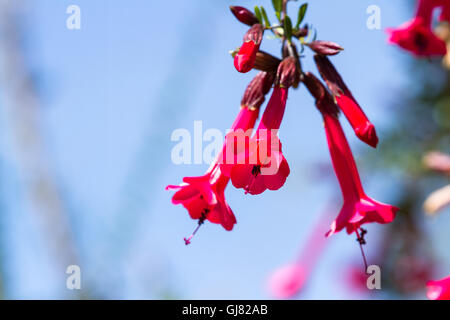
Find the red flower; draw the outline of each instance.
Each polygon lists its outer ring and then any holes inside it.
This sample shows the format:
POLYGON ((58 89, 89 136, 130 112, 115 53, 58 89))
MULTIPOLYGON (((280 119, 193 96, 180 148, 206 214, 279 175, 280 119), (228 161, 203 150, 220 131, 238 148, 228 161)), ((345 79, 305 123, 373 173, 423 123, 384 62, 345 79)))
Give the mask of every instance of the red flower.
POLYGON ((234 58, 234 65, 237 71, 244 73, 248 72, 253 69, 256 59, 256 55, 259 50, 260 45, 262 40, 263 32, 263 27, 259 24, 254 24, 247 32, 244 37, 244 42, 239 51, 234 58))
MULTIPOLYGON (((220 224, 227 230, 231 230, 236 222, 234 215, 227 203, 224 196, 224 192, 230 178, 223 175, 217 162, 223 154, 221 153, 205 174, 199 177, 187 177, 183 178, 183 183, 177 186, 171 185, 167 186, 165 190, 177 190, 172 199, 172 204, 182 204, 188 211, 192 219, 199 219, 199 224, 201 224, 206 220, 211 222, 220 224)), ((246 130, 253 127, 258 116, 259 108, 251 109, 243 107, 232 127, 232 130, 242 129, 246 130)))
POLYGON ((328 114, 324 114, 324 118, 326 134, 334 169, 338 178, 342 191, 344 199, 344 204, 337 218, 332 224, 328 236, 346 227, 349 234, 358 229, 362 224, 371 222, 386 223, 392 222, 398 209, 396 207, 378 202, 368 197, 363 190, 355 162, 341 126, 337 117, 328 114))
POLYGON ((427 297, 431 300, 450 300, 450 276, 447 277, 436 281, 431 281, 427 282, 426 287, 427 285, 427 297))
MULTIPOLYGON (((205 220, 222 225, 227 230, 231 230, 236 222, 236 219, 231 209, 225 200, 224 191, 230 179, 221 172, 219 164, 225 156, 227 150, 226 143, 226 138, 222 151, 204 175, 199 177, 187 177, 183 178, 183 183, 179 185, 168 185, 165 190, 177 190, 172 199, 172 203, 177 204, 182 204, 188 211, 192 219, 198 219, 201 226, 205 220)), ((259 108, 264 101, 264 97, 270 89, 274 79, 273 75, 263 72, 259 72, 255 78, 249 84, 244 94, 242 101, 242 107, 231 128, 231 135, 236 131, 245 131, 253 129, 259 113, 259 108)), ((193 234, 184 241, 189 244, 191 239, 198 229, 197 227, 193 234)))
POLYGON ((335 172, 340 184, 344 200, 343 207, 338 216, 332 224, 327 236, 346 228, 349 234, 355 231, 359 239, 358 230, 362 224, 371 222, 386 223, 392 222, 398 209, 396 207, 378 202, 368 197, 365 193, 362 186, 357 168, 352 153, 337 116, 338 112, 337 108, 328 92, 318 79, 308 72, 304 78, 304 83, 316 99, 316 105, 321 112, 323 117, 328 144, 335 172))
POLYGON ((446 54, 446 47, 445 42, 438 38, 431 29, 433 9, 440 5, 440 1, 434 0, 419 0, 416 16, 412 20, 405 23, 397 28, 390 28, 386 30, 389 35, 388 41, 392 44, 396 44, 404 49, 409 51, 417 56, 442 56, 446 54))
POLYGON ((443 1, 443 4, 441 13, 439 17, 439 21, 444 22, 450 22, 450 3, 447 1, 443 1))
POLYGON ((273 92, 256 132, 255 136, 251 138, 248 148, 237 150, 235 160, 231 163, 225 161, 221 166, 222 172, 231 178, 234 187, 243 189, 250 194, 259 194, 267 189, 272 190, 277 190, 283 185, 290 172, 289 167, 281 151, 281 144, 277 136, 277 132, 282 120, 285 108, 287 97, 287 88, 276 87, 273 92))
POLYGON ((244 144, 240 149, 236 149, 233 144, 229 144, 235 153, 234 162, 226 161, 220 166, 223 173, 231 178, 233 185, 237 188, 243 188, 247 192, 251 194, 259 194, 266 190, 278 190, 285 183, 286 179, 290 172, 289 166, 282 153, 281 148, 281 144, 277 136, 277 133, 283 118, 288 94, 288 88, 294 83, 297 76, 297 68, 294 59, 286 58, 280 64, 278 71, 278 82, 274 89, 255 134, 251 139, 249 145, 244 144))
POLYGON ((378 143, 378 138, 373 124, 369 120, 344 82, 342 78, 328 58, 321 55, 315 55, 315 61, 322 78, 323 78, 334 97, 338 105, 350 123, 355 133, 360 140, 375 148, 378 143))

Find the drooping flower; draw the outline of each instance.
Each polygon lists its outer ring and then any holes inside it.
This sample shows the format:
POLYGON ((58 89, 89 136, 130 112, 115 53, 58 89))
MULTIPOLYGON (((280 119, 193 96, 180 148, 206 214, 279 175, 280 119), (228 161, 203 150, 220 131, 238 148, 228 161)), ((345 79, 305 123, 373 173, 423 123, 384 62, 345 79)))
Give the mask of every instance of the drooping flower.
MULTIPOLYGON (((450 205, 450 185, 447 185, 432 192, 425 200, 423 206, 426 213, 430 215, 433 215, 440 211, 444 208, 450 205)), ((450 156, 444 153, 436 151, 430 151, 424 156, 423 161, 424 165, 428 168, 446 175, 450 175, 450 156)))
POLYGON ((304 76, 304 83, 316 100, 316 105, 323 116, 328 145, 334 169, 340 185, 344 200, 343 206, 338 216, 332 224, 330 230, 327 234, 327 237, 345 228, 349 234, 353 232, 357 233, 359 239, 358 229, 365 223, 376 222, 384 224, 392 222, 398 209, 394 206, 381 203, 370 198, 364 192, 354 158, 338 118, 338 110, 330 94, 317 78, 309 72, 304 76))
POLYGON ((419 0, 416 15, 413 19, 396 28, 390 28, 386 30, 389 35, 389 43, 397 45, 419 57, 440 56, 445 55, 447 51, 445 42, 437 37, 432 30, 432 20, 433 10, 441 4, 441 2, 437 0, 419 0))
MULTIPOLYGON (((222 150, 205 174, 199 177, 187 177, 183 178, 183 183, 179 185, 170 185, 165 188, 168 190, 177 190, 172 199, 172 204, 182 204, 188 211, 192 219, 198 219, 201 226, 205 220, 222 225, 227 230, 231 230, 236 222, 234 214, 225 199, 224 192, 227 185, 230 179, 221 172, 219 164, 226 151, 226 142, 222 150)), ((247 131, 253 128, 258 117, 260 105, 263 103, 265 94, 269 91, 274 78, 273 75, 261 71, 251 82, 244 93, 243 104, 238 115, 231 128, 231 133, 235 131, 247 131)), ((187 239, 185 238, 186 244, 189 244, 192 237, 198 229, 198 226, 192 236, 187 239)))
POLYGON ((255 134, 251 139, 249 144, 237 149, 230 143, 235 155, 233 161, 226 161, 220 166, 223 173, 231 178, 233 185, 237 188, 243 188, 247 193, 254 194, 259 194, 266 190, 278 190, 285 183, 286 179, 290 172, 289 166, 282 153, 281 148, 281 144, 277 136, 277 133, 283 118, 288 94, 288 89, 294 82, 298 75, 295 59, 287 58, 280 63, 278 70, 277 81, 274 90, 262 117, 255 134))
POLYGON ((292 298, 300 293, 306 283, 309 279, 316 266, 320 256, 323 253, 327 239, 323 235, 324 229, 326 229, 326 224, 328 224, 329 210, 327 209, 312 231, 301 250, 299 255, 296 260, 279 268, 273 272, 269 278, 268 285, 269 292, 275 297, 281 299, 285 299, 292 298))
POLYGON ((306 273, 301 264, 294 263, 283 266, 275 271, 271 276, 269 280, 269 288, 271 295, 279 299, 288 299, 293 297, 299 293, 303 287, 306 280, 306 273))
POLYGON ((450 175, 450 155, 437 151, 430 151, 424 156, 423 161, 424 165, 428 168, 435 171, 439 172, 443 174, 450 175))
POLYGON ((436 281, 430 281, 426 284, 427 288, 427 295, 428 299, 433 300, 450 300, 450 276, 447 277, 436 281))
POLYGON ((323 78, 334 97, 338 105, 350 123, 355 133, 360 140, 375 148, 378 143, 378 139, 374 125, 369 120, 346 85, 342 78, 328 58, 322 55, 315 55, 314 58, 321 77, 323 78))
POLYGON ((430 215, 433 215, 445 208, 445 207, 450 206, 450 184, 433 191, 425 200, 423 206, 426 213, 430 215))
POLYGON ((243 44, 240 48, 239 52, 235 55, 234 60, 234 65, 237 71, 242 73, 246 73, 253 69, 256 59, 256 55, 259 50, 263 35, 264 30, 261 24, 257 23, 250 28, 245 35, 243 44))

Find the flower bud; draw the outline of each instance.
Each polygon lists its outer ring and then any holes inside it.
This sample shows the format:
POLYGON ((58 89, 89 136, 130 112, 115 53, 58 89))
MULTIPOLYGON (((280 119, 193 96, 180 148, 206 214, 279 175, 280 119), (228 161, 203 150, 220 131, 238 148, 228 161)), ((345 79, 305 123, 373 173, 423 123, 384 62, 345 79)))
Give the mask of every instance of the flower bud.
POLYGON ((254 68, 255 69, 263 71, 276 73, 279 64, 280 64, 281 60, 273 56, 272 55, 262 51, 258 51, 260 52, 257 52, 255 61, 254 68))
POLYGON ((378 139, 374 125, 369 120, 360 106, 344 82, 342 78, 328 58, 328 57, 321 55, 315 55, 314 59, 321 75, 336 100, 337 104, 344 114, 350 123, 357 137, 364 142, 373 147, 376 148, 378 143, 378 139))
POLYGON ((302 80, 306 87, 309 91, 316 101, 316 106, 322 114, 329 114, 333 115, 337 117, 339 113, 339 109, 336 105, 332 96, 319 79, 317 79, 312 73, 308 72, 304 76, 302 80))
POLYGON ((257 74, 247 87, 245 92, 241 101, 241 106, 245 106, 251 109, 255 109, 260 107, 265 100, 265 96, 270 90, 275 78, 274 73, 270 73, 262 71, 257 74))
POLYGON ((247 25, 251 26, 255 24, 259 23, 259 21, 255 15, 249 10, 243 7, 239 6, 230 6, 230 9, 234 16, 241 22, 247 25))
POLYGON ((300 71, 298 67, 298 63, 294 57, 290 56, 282 60, 278 68, 277 73, 277 77, 276 84, 282 87, 288 88, 295 85, 299 83, 300 79, 300 71))
POLYGON ((307 36, 309 32, 308 26, 303 27, 305 28, 301 28, 293 32, 293 36, 295 36, 297 38, 302 38, 307 36))
POLYGON ((312 50, 318 54, 323 55, 335 55, 344 49, 341 46, 336 43, 328 41, 314 41, 306 45, 312 50))

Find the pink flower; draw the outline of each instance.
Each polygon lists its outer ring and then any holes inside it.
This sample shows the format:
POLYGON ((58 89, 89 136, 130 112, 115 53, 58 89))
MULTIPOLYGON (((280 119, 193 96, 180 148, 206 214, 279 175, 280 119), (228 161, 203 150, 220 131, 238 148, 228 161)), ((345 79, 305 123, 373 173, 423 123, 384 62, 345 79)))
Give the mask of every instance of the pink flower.
POLYGON ((255 63, 256 57, 258 51, 262 40, 263 32, 263 27, 259 24, 254 24, 247 32, 244 37, 244 42, 239 51, 234 58, 234 65, 237 71, 242 73, 246 73, 253 69, 255 63))
POLYGON ((356 164, 344 133, 338 119, 338 110, 332 98, 328 92, 318 79, 314 77, 311 73, 307 73, 304 78, 304 83, 316 99, 316 106, 322 114, 330 153, 334 169, 340 185, 344 200, 343 206, 338 216, 332 224, 327 236, 346 228, 349 234, 355 231, 360 239, 357 231, 363 224, 373 222, 383 223, 388 223, 392 222, 398 209, 393 206, 381 203, 372 199, 365 194, 360 179, 356 164))
POLYGON ((227 143, 234 151, 235 156, 233 162, 227 161, 220 165, 223 173, 231 178, 233 185, 237 188, 241 188, 245 189, 246 193, 254 194, 259 194, 266 190, 277 190, 283 186, 290 171, 288 164, 283 155, 281 149, 281 144, 277 136, 277 132, 281 124, 283 117, 287 100, 288 93, 288 89, 295 80, 297 69, 294 59, 286 58, 280 64, 278 71, 278 83, 275 87, 255 134, 251 139, 248 146, 246 145, 236 150, 233 144, 227 143))
POLYGON ((316 266, 318 260, 324 249, 327 240, 323 235, 324 227, 328 222, 328 209, 314 228, 302 249, 296 261, 283 266, 275 271, 269 278, 268 285, 270 293, 275 297, 281 299, 286 299, 291 298, 298 294, 303 288, 316 266))
MULTIPOLYGON (((183 178, 183 183, 179 185, 168 185, 165 190, 177 190, 172 199, 172 204, 182 204, 188 211, 191 218, 199 220, 198 224, 201 225, 207 220, 213 223, 220 224, 227 230, 231 230, 236 222, 236 219, 231 209, 225 199, 224 191, 230 179, 221 172, 219 164, 221 160, 226 152, 226 142, 221 152, 217 157, 205 174, 199 177, 187 177, 183 178)), ((270 89, 274 79, 273 75, 263 72, 259 72, 255 78, 251 81, 246 90, 242 100, 242 106, 239 113, 231 127, 231 134, 235 131, 245 131, 252 130, 258 117, 260 105, 264 102, 264 97, 270 89)), ((188 239, 184 238, 187 245, 191 239, 198 229, 198 227, 188 239)))
POLYGON ((345 270, 344 278, 345 282, 345 285, 352 291, 357 291, 360 293, 367 293, 368 289, 367 288, 367 281, 368 275, 359 267, 353 266, 351 266, 345 270))
POLYGON ((428 299, 433 300, 450 300, 450 276, 447 277, 436 281, 431 281, 427 282, 426 287, 427 285, 427 295, 428 299))
POLYGON ((386 30, 389 35, 389 43, 398 45, 404 49, 418 56, 441 56, 445 55, 447 50, 445 42, 437 37, 431 29, 433 9, 440 5, 440 1, 436 0, 419 0, 416 16, 412 20, 405 23, 397 28, 390 28, 386 30))
POLYGON ((297 294, 302 288, 304 284, 306 279, 306 275, 305 271, 300 264, 294 263, 292 264, 286 265, 275 271, 272 275, 269 280, 269 290, 273 296, 279 299, 287 299, 291 298, 297 294))
POLYGON ((314 56, 315 61, 322 78, 323 78, 334 97, 338 105, 350 123, 355 133, 360 140, 375 148, 378 143, 378 138, 373 124, 369 120, 344 82, 342 78, 328 58, 326 56, 318 55, 314 56))

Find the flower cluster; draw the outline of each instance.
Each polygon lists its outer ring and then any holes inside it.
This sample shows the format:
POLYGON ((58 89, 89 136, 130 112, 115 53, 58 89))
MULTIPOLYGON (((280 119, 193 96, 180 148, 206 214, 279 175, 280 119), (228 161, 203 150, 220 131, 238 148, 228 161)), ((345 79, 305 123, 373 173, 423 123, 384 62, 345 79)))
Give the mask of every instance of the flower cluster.
POLYGON ((419 57, 441 56, 446 56, 445 62, 450 59, 447 55, 449 51, 450 39, 450 31, 449 27, 450 17, 450 2, 447 0, 418 0, 416 13, 413 18, 397 28, 393 28, 387 29, 389 36, 388 42, 395 44, 419 57), (433 14, 435 10, 440 10, 439 21, 439 27, 433 32, 433 14))
MULTIPOLYGON (((255 12, 242 7, 231 7, 232 12, 238 20, 250 27, 244 36, 242 45, 232 53, 236 70, 241 73, 246 73, 256 69, 260 71, 245 90, 241 105, 241 110, 225 139, 222 150, 204 176, 184 178, 182 184, 166 188, 176 191, 172 199, 173 204, 182 204, 188 211, 191 217, 198 220, 199 226, 207 220, 211 222, 220 224, 227 230, 231 230, 237 221, 225 199, 224 192, 230 180, 235 188, 242 189, 246 194, 257 195, 269 190, 278 190, 284 185, 290 173, 290 167, 282 152, 282 145, 278 137, 278 131, 281 126, 289 94, 302 83, 315 100, 315 105, 323 117, 325 132, 332 163, 343 194, 343 206, 327 232, 327 237, 345 228, 348 234, 355 233, 360 244, 364 244, 365 230, 360 228, 363 224, 375 222, 383 224, 392 222, 398 209, 393 206, 379 202, 366 195, 362 185, 356 164, 339 119, 340 110, 344 115, 352 127, 357 138, 374 148, 379 144, 374 124, 368 118, 352 93, 328 57, 339 54, 344 48, 333 42, 312 39, 311 26, 302 23, 307 7, 306 3, 299 7, 298 21, 294 26, 287 12, 287 0, 272 0, 278 23, 271 24, 263 7, 256 7, 255 12), (279 58, 260 50, 265 32, 272 32, 275 38, 280 39, 282 56, 279 58), (309 48, 314 55, 315 64, 324 83, 311 73, 303 71, 301 60, 304 48, 309 48), (271 96, 256 129, 254 129, 260 108, 270 90, 271 96)), ((189 244, 192 236, 184 240, 189 244)))

